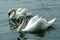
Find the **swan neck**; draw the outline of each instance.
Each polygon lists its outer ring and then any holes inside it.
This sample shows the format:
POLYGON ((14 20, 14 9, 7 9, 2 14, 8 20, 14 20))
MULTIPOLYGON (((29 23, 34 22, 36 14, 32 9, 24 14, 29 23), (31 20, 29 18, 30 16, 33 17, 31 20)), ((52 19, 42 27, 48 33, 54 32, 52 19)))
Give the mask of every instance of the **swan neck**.
POLYGON ((23 16, 20 16, 20 18, 24 18, 23 19, 21 24, 19 24, 18 31, 20 31, 25 28, 26 22, 26 18, 23 14, 23 16))
POLYGON ((16 9, 11 9, 10 11, 9 9, 8 15, 10 18, 14 17, 16 13, 16 9))

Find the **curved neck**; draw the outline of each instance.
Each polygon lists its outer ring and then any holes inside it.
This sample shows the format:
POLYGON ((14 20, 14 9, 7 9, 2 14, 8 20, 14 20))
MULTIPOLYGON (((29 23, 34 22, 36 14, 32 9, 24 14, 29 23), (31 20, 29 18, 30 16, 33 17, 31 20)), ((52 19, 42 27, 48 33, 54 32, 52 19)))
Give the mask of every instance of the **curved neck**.
POLYGON ((19 24, 19 21, 16 21, 16 22, 18 26, 17 32, 18 31, 20 31, 25 27, 26 23, 26 17, 24 15, 20 15, 22 16, 19 16, 17 20, 19 20, 21 17, 23 19, 21 24, 19 24))
POLYGON ((12 9, 8 11, 8 15, 10 18, 14 17, 16 13, 16 9, 12 9))

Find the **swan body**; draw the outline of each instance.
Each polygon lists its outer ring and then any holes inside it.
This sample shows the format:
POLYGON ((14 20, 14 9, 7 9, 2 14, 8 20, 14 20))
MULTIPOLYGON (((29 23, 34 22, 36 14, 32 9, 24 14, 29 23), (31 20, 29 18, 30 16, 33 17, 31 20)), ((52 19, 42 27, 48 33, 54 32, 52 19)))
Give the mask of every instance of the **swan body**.
MULTIPOLYGON (((28 23, 23 29, 23 26, 22 28, 23 24, 18 27, 17 30, 18 31, 26 32, 27 31, 34 31, 45 30, 46 29, 53 24, 56 19, 57 18, 54 18, 51 20, 47 22, 48 21, 44 18, 41 17, 43 16, 40 17, 37 15, 32 18, 31 19, 28 23)), ((24 22, 23 21, 23 23, 24 23, 24 22)))

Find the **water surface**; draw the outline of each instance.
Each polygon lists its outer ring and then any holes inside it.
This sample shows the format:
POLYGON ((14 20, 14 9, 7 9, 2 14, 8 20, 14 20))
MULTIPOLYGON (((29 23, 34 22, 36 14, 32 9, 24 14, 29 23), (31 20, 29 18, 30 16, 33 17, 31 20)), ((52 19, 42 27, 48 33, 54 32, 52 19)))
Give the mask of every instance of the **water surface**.
POLYGON ((60 0, 0 0, 0 40, 18 40, 20 38, 22 40, 60 40, 60 0), (45 17, 48 21, 49 20, 55 17, 57 18, 55 22, 52 27, 54 27, 41 33, 40 32, 36 33, 28 33, 20 34, 22 33, 19 34, 16 30, 12 31, 11 32, 8 20, 8 16, 7 13, 8 15, 8 10, 12 8, 19 8, 20 7, 29 9, 27 10, 33 14, 31 15, 37 15, 45 17))

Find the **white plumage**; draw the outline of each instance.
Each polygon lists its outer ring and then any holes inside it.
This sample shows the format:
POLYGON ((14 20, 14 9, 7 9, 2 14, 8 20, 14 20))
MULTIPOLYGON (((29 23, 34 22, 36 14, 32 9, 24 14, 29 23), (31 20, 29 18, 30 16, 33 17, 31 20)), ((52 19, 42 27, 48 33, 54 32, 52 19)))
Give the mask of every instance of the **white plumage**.
MULTIPOLYGON (((23 8, 17 8, 19 9, 12 8, 14 9, 9 10, 8 15, 9 15, 9 19, 14 19, 15 18, 17 20, 21 18, 23 19, 21 24, 18 26, 17 31, 24 31, 22 32, 29 31, 37 31, 44 30, 48 28, 50 26, 55 22, 56 18, 51 19, 53 20, 48 21, 44 18, 41 17, 43 16, 40 17, 37 15, 30 19, 30 20, 26 26, 25 27, 26 21, 26 17, 28 16, 27 13, 28 13, 26 8, 22 9, 23 8)), ((20 23, 16 21, 17 26, 18 24, 20 23)))
MULTIPOLYGON (((32 18, 31 19, 25 27, 23 29, 23 24, 18 27, 17 30, 18 31, 24 31, 22 32, 29 31, 38 31, 47 29, 47 28, 53 24, 56 19, 57 18, 54 18, 51 20, 47 22, 48 21, 44 18, 40 17, 37 15, 32 18)), ((25 20, 24 17, 23 19, 25 20)), ((23 21, 23 23, 24 23, 24 22, 23 21)))

